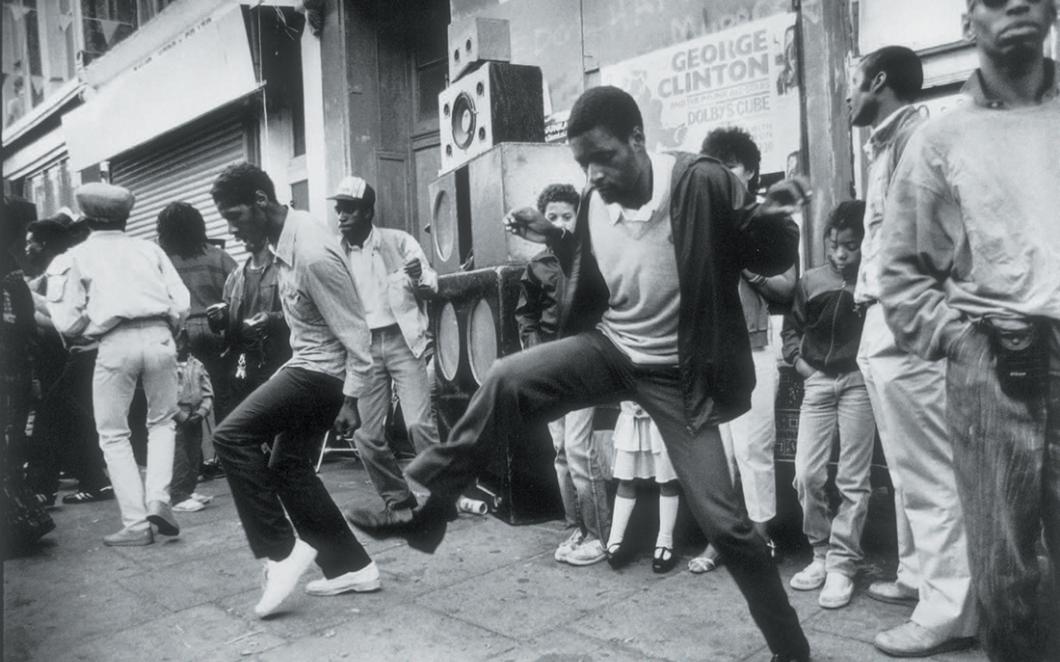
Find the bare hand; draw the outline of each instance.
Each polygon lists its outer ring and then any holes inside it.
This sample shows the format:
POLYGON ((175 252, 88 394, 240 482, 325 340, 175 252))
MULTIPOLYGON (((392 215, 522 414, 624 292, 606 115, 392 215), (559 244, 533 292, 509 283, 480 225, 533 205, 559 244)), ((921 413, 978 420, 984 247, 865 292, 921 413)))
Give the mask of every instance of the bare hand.
POLYGON ((352 433, 361 426, 361 422, 358 411, 356 398, 346 397, 340 410, 334 421, 333 429, 338 435, 342 436, 347 435, 352 433))
POLYGON ((259 335, 264 334, 268 320, 268 315, 263 312, 259 312, 250 318, 244 319, 242 326, 242 330, 245 335, 259 335))
POLYGON ((506 230, 512 234, 536 243, 545 243, 559 234, 560 230, 554 226, 536 209, 532 207, 526 207, 509 211, 503 219, 506 230))
POLYGON ((795 361, 794 366, 796 371, 803 379, 807 379, 815 374, 818 371, 800 357, 795 361))
POLYGON ((417 258, 413 258, 406 263, 404 267, 405 273, 414 281, 419 281, 423 273, 421 261, 417 258))
POLYGON ((783 214, 790 215, 797 212, 800 207, 808 202, 814 195, 809 180, 800 175, 774 183, 768 190, 761 206, 762 213, 775 214, 783 214))

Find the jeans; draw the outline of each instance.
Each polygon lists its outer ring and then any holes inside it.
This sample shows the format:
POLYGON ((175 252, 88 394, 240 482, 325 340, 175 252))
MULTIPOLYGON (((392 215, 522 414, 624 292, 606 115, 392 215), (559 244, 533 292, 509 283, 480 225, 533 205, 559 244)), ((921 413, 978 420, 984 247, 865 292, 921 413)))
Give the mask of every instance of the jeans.
POLYGON ((254 556, 279 561, 289 556, 295 542, 292 524, 299 537, 318 550, 316 561, 328 579, 365 567, 370 560, 314 470, 314 459, 321 434, 332 424, 343 402, 342 380, 300 368, 284 368, 240 403, 217 428, 214 435, 215 448, 226 472, 233 498, 254 556), (260 447, 275 438, 268 462, 260 447))
POLYGON ((440 442, 432 410, 426 357, 416 357, 409 348, 398 325, 372 330, 371 348, 372 366, 368 383, 357 404, 362 426, 354 433, 354 441, 369 477, 388 508, 414 498, 386 438, 385 425, 392 398, 392 384, 397 393, 408 434, 417 453, 440 442))
POLYGON ((171 330, 165 322, 150 320, 135 320, 121 324, 101 338, 93 378, 93 406, 98 435, 125 528, 148 529, 146 502, 155 501, 170 502, 169 491, 173 468, 175 424, 172 418, 177 410, 177 373, 175 344, 171 330), (142 482, 131 444, 128 414, 138 378, 142 383, 147 402, 147 437, 146 480, 142 482))
POLYGON ((67 355, 60 374, 42 384, 43 398, 38 406, 33 442, 30 446, 28 481, 38 494, 53 494, 58 490, 60 469, 70 471, 77 480, 79 491, 92 492, 109 485, 109 480, 104 472, 104 462, 93 417, 92 386, 97 350, 72 352, 67 355))
POLYGON ((744 500, 750 519, 755 522, 766 523, 776 516, 776 487, 774 449, 776 441, 775 404, 778 383, 777 354, 775 344, 751 351, 756 373, 756 384, 751 396, 751 410, 722 426, 722 435, 731 458, 730 463, 740 475, 744 500))
POLYGON ((597 539, 605 542, 609 534, 610 522, 610 510, 606 485, 605 460, 597 447, 593 427, 594 408, 587 408, 572 411, 548 424, 556 455, 554 463, 565 513, 566 524, 570 528, 577 527, 597 539))
POLYGON ((202 462, 202 448, 203 426, 200 422, 192 426, 177 424, 173 470, 173 475, 170 493, 174 504, 187 500, 194 491, 197 484, 199 469, 202 462))
POLYGON ((591 332, 546 343, 496 361, 469 402, 468 409, 452 429, 448 443, 435 446, 420 454, 407 469, 408 474, 439 497, 452 499, 470 485, 492 455, 488 447, 502 437, 505 429, 554 419, 571 410, 627 399, 640 403, 659 428, 691 510, 701 528, 723 554, 731 574, 748 602, 751 614, 775 654, 804 655, 809 648, 764 541, 753 530, 729 475, 718 427, 694 428, 684 415, 683 387, 677 367, 636 366, 601 333, 591 332))
POLYGON ((875 433, 875 420, 861 371, 854 371, 832 376, 818 371, 805 380, 796 447, 794 483, 803 512, 803 530, 813 547, 815 560, 824 561, 827 571, 854 577, 863 558, 861 538, 867 516, 870 493, 870 469, 875 433), (835 482, 841 501, 835 517, 830 520, 828 498, 825 490, 835 431, 838 423, 839 433, 839 459, 835 482))
POLYGON ((926 361, 898 348, 884 318, 881 304, 868 307, 857 359, 868 390, 894 490, 899 562, 897 581, 904 586, 919 590, 919 601, 910 620, 944 637, 974 636, 978 626, 968 555, 968 543, 954 469, 954 450, 946 421, 946 361, 926 361))
POLYGON ((1042 579, 1036 550, 1043 530, 1048 555, 1054 574, 1060 571, 1060 373, 1060 344, 1054 339, 1051 351, 1053 370, 1046 393, 1024 401, 1011 398, 1001 390, 995 372, 995 356, 987 335, 972 324, 949 348, 948 397, 948 419, 955 448, 957 483, 965 514, 975 588, 982 616, 982 644, 991 660, 1041 662, 1048 659, 1045 642, 1060 599, 1056 585, 1045 587, 1052 613, 1040 613, 1038 595, 1042 579))

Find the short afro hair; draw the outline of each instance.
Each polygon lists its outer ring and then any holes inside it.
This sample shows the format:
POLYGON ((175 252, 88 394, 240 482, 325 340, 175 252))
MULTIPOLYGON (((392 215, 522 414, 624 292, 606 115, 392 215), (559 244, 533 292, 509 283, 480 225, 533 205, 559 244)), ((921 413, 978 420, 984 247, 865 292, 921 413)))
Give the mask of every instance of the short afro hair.
POLYGON ((538 211, 544 214, 548 204, 553 202, 568 203, 577 211, 580 201, 580 194, 571 184, 555 183, 548 186, 542 191, 537 200, 537 207, 538 211))
POLYGON ((923 83, 923 68, 919 56, 912 50, 903 46, 886 46, 871 53, 862 60, 860 66, 863 74, 861 90, 867 91, 873 79, 881 72, 886 72, 886 85, 892 89, 899 100, 907 102, 914 102, 920 94, 923 83))
POLYGON ((271 202, 277 202, 274 185, 270 177, 260 168, 252 164, 245 162, 229 166, 222 171, 215 180, 211 189, 211 195, 215 202, 226 206, 242 204, 253 204, 256 191, 261 190, 271 202))
POLYGON ((702 143, 701 152, 725 163, 740 163, 752 176, 748 184, 748 188, 752 193, 758 189, 761 159, 761 153, 750 133, 740 127, 726 127, 715 129, 709 132, 702 143))
POLYGON ((612 86, 601 86, 587 89, 576 101, 570 112, 567 127, 567 138, 572 139, 601 126, 621 141, 627 140, 635 128, 640 128, 643 132, 643 119, 636 102, 630 94, 619 88, 612 86))
POLYGON ((170 203, 162 209, 157 218, 156 228, 160 247, 169 255, 176 255, 184 258, 188 258, 205 253, 207 238, 205 222, 200 212, 192 205, 186 202, 180 201, 170 203))
POLYGON ((861 241, 864 237, 864 218, 866 207, 865 202, 861 200, 841 201, 830 214, 825 229, 825 236, 828 237, 833 231, 837 233, 848 229, 853 231, 857 241, 861 241))

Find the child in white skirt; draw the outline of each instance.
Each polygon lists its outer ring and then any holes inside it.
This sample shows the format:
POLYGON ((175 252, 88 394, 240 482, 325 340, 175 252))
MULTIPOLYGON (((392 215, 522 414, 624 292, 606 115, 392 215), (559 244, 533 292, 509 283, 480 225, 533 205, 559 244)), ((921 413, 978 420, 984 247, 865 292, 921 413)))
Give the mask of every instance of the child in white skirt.
POLYGON ((677 559, 673 551, 673 535, 679 504, 679 484, 660 432, 648 414, 635 402, 623 401, 620 406, 620 413, 615 425, 614 438, 613 477, 619 481, 612 517, 610 536, 607 544, 608 562, 614 569, 623 566, 633 558, 632 545, 623 545, 624 533, 636 501, 635 479, 654 479, 659 485, 659 525, 652 565, 654 573, 666 573, 675 567, 677 559))

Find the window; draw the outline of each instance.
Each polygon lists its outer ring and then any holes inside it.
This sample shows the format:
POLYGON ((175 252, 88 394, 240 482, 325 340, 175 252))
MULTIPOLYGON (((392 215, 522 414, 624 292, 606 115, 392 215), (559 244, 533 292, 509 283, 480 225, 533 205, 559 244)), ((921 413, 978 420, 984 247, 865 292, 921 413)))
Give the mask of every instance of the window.
POLYGON ((4 129, 13 124, 75 76, 76 33, 74 0, 3 0, 2 11, 2 96, 4 103, 2 118, 4 129))
POLYGON ((84 36, 84 65, 102 55, 151 19, 176 0, 81 0, 82 27, 84 36))

